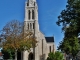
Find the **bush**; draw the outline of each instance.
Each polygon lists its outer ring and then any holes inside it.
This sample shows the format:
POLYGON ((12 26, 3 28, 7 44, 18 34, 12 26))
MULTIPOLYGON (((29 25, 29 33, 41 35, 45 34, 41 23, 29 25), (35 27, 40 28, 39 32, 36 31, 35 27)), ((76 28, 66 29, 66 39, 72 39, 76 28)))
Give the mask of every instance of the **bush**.
POLYGON ((52 53, 49 53, 47 60, 63 60, 63 54, 61 52, 57 51, 55 53, 51 52, 52 53))

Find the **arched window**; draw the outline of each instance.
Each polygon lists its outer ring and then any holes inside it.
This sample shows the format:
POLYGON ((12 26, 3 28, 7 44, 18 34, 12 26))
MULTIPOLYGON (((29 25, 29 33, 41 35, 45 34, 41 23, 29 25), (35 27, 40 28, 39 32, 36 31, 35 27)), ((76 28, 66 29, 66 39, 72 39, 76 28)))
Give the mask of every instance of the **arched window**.
POLYGON ((34 28, 34 22, 33 24, 33 30, 34 28))
POLYGON ((27 3, 27 6, 29 6, 29 3, 27 3))
POLYGON ((51 53, 51 46, 49 46, 49 50, 51 53))
POLYGON ((32 29, 32 24, 30 22, 30 29, 32 29))
POLYGON ((35 19, 34 9, 33 11, 32 9, 32 19, 35 19))
POLYGON ((28 31, 29 29, 29 22, 28 24, 28 31))
POLYGON ((31 13, 30 10, 28 10, 28 18, 30 21, 30 17, 31 13))

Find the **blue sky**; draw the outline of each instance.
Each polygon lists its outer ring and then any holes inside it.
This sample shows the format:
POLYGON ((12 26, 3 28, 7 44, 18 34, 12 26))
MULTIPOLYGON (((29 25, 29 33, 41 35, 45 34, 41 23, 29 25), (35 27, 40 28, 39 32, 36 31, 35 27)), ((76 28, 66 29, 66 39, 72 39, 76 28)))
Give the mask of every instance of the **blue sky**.
MULTIPOLYGON (((57 17, 59 16, 61 11, 66 8, 67 0, 37 0, 38 7, 39 17, 39 22, 40 30, 43 32, 45 36, 54 36, 55 40, 55 44, 57 47, 59 43, 63 38, 63 34, 61 30, 61 27, 57 26, 56 23, 56 21, 59 19, 57 17)), ((14 20, 18 20, 22 22, 24 21, 24 16, 25 12, 24 8, 25 10, 25 1, 27 0, 0 0, 0 30, 4 27, 6 23, 10 21, 16 19, 14 20)))

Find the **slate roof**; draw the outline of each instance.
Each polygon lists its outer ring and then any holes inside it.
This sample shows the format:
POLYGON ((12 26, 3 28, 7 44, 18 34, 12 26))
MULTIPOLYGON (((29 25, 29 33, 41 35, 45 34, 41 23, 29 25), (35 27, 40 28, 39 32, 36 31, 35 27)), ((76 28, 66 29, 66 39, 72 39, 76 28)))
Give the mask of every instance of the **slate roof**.
POLYGON ((46 41, 49 43, 50 42, 54 42, 54 37, 45 37, 46 41))

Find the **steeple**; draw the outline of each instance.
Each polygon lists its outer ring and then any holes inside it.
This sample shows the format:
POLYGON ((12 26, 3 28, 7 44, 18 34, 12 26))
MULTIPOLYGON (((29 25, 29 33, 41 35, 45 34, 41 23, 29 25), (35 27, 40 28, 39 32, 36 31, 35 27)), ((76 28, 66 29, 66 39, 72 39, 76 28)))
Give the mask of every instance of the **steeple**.
POLYGON ((38 7, 36 1, 37 0, 29 0, 26 2, 25 9, 25 21, 24 19, 25 23, 25 26, 26 24, 25 29, 26 30, 28 30, 34 32, 34 31, 38 32, 39 30, 38 17, 38 7))

